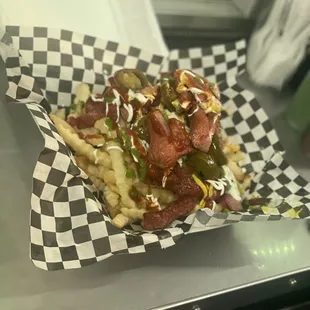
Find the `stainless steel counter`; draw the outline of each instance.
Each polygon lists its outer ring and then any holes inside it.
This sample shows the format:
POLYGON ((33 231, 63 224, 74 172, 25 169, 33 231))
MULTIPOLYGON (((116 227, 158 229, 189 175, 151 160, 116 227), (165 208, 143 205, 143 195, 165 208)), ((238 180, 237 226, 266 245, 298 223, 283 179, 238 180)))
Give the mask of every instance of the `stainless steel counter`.
MULTIPOLYGON (((7 310, 30 310, 43 309, 47 310, 117 309, 141 309, 158 308, 192 299, 222 294, 232 290, 240 290, 244 287, 306 270, 310 268, 310 236, 307 231, 307 221, 292 221, 260 223, 243 223, 188 236, 173 247, 165 250, 136 255, 117 256, 97 264, 82 269, 56 272, 46 272, 36 268, 30 261, 28 250, 29 229, 28 225, 30 204, 31 180, 32 171, 39 151, 43 143, 27 111, 21 105, 7 108, 0 104, 0 161, 1 165, 0 182, 1 207, 0 220, 0 308, 7 310)), ((309 166, 302 166, 307 163, 298 152, 296 138, 279 115, 275 120, 284 144, 289 147, 288 154, 289 159, 296 163, 301 173, 310 180, 309 166)), ((283 109, 286 99, 275 100, 273 95, 262 90, 257 96, 273 119, 283 109)), ((217 309, 228 309, 246 302, 249 296, 243 295, 236 304, 229 303, 217 309)), ((262 297, 258 294, 251 297, 252 301, 262 297)), ((292 282, 286 285, 289 290, 292 282)))

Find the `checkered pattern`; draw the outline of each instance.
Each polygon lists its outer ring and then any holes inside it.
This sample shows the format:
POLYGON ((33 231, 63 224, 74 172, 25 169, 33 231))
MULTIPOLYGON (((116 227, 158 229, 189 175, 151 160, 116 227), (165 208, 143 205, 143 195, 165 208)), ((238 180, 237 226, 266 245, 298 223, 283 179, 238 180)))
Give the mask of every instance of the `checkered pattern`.
POLYGON ((6 72, 8 80, 9 86, 6 94, 6 98, 7 102, 13 101, 14 102, 18 101, 24 103, 35 101, 44 107, 48 113, 50 110, 50 106, 43 94, 42 91, 31 74, 31 71, 28 65, 25 61, 21 56, 19 52, 12 44, 12 38, 6 32, 0 41, 0 55, 4 61, 6 65, 6 72))
MULTIPOLYGON (((232 137, 234 143, 238 143, 248 156, 244 163, 244 168, 255 175, 247 196, 257 193, 266 198, 263 206, 248 207, 245 213, 213 213, 210 209, 202 210, 174 222, 171 227, 160 231, 144 232, 139 224, 135 224, 123 230, 114 227, 107 213, 102 193, 97 191, 85 173, 78 168, 72 155, 44 110, 38 103, 42 102, 38 96, 27 106, 44 138, 45 146, 40 155, 33 174, 33 186, 30 228, 31 232, 31 258, 38 268, 50 270, 77 268, 92 264, 119 253, 140 253, 156 248, 162 249, 173 245, 185 234, 206 230, 242 221, 266 221, 309 217, 310 201, 310 189, 308 183, 298 175, 284 160, 282 156, 283 151, 276 134, 265 113, 252 93, 239 87, 234 76, 220 84, 224 109, 222 124, 225 133, 232 137)), ((18 75, 11 80, 9 93, 20 87, 34 89, 37 85, 29 75, 25 79, 21 71, 21 78, 17 79, 18 75)), ((76 35, 68 32, 60 32, 61 40, 72 42, 76 35)), ((22 63, 22 58, 16 53, 10 60, 22 63)), ((25 94, 18 101, 30 102, 29 95, 25 94)), ((83 36, 82 46, 89 46, 90 42, 83 36)), ((40 36, 38 29, 30 35, 40 36)), ((230 68, 238 72, 239 68, 230 68)), ((70 95, 73 88, 68 89, 70 95)), ((247 204, 246 196, 243 204, 247 204)), ((60 70, 64 66, 60 63, 60 70)), ((88 69, 85 61, 84 67, 88 69)), ((210 48, 215 51, 220 49, 210 48)))
POLYGON ((18 49, 25 60, 29 64, 32 75, 36 80, 52 107, 52 108, 69 106, 72 101, 77 84, 83 82, 90 85, 93 93, 102 93, 107 83, 107 77, 111 75, 118 70, 124 68, 135 68, 139 69, 146 74, 150 81, 154 82, 162 65, 163 57, 159 55, 154 55, 137 48, 114 42, 108 41, 85 35, 81 35, 70 31, 40 27, 29 27, 7 26, 7 32, 12 36, 14 47, 18 49))
POLYGON ((246 56, 246 41, 244 39, 226 44, 221 44, 203 48, 191 48, 183 50, 172 50, 169 55, 169 59, 164 64, 161 71, 164 72, 169 72, 174 71, 177 69, 189 69, 214 82, 220 82, 235 76, 245 70, 246 56))

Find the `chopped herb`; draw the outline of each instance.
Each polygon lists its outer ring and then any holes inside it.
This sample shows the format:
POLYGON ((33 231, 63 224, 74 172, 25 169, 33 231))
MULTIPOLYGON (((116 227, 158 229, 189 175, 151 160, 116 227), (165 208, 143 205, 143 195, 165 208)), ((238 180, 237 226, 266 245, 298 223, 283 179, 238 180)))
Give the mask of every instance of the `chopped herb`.
POLYGON ((196 76, 194 78, 196 82, 197 82, 201 85, 203 85, 201 78, 200 78, 196 76))
POLYGON ((183 108, 182 108, 178 99, 175 100, 171 102, 174 107, 176 112, 179 114, 181 114, 183 112, 183 108))
POLYGON ((209 84, 210 88, 214 88, 216 84, 213 82, 209 82, 209 84))
POLYGON ((119 131, 121 138, 122 136, 123 143, 126 149, 130 149, 131 147, 131 141, 130 136, 126 134, 123 130, 121 130, 119 131))
POLYGON ((132 179, 136 178, 136 174, 134 169, 130 168, 128 168, 126 172, 126 177, 128 178, 132 178, 132 179))
POLYGON ((169 81, 169 79, 167 78, 163 78, 162 80, 162 84, 164 84, 164 85, 168 83, 169 81))
POLYGON ((114 126, 113 121, 112 119, 108 118, 106 118, 105 123, 105 125, 109 128, 107 129, 112 130, 114 126))
POLYGON ((146 176, 146 165, 145 161, 141 160, 139 162, 139 178, 141 181, 145 181, 144 180, 146 176))
POLYGON ((110 103, 112 103, 115 98, 116 97, 111 96, 109 97, 104 97, 104 101, 110 103))
POLYGON ((140 151, 136 148, 132 148, 134 149, 131 149, 132 154, 135 158, 139 159, 140 157, 140 151))
POLYGON ((163 111, 162 113, 165 120, 168 121, 169 119, 168 115, 166 111, 163 111))
POLYGON ((138 197, 139 197, 139 192, 134 188, 129 192, 129 196, 134 199, 138 197))
POLYGON ((73 103, 70 108, 70 111, 71 113, 76 111, 77 107, 77 105, 73 103))

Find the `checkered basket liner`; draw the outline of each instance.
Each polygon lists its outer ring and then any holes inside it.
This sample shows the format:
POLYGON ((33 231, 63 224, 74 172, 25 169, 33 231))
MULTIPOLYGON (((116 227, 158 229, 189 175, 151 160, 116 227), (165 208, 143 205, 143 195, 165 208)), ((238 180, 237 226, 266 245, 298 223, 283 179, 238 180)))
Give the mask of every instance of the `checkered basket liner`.
POLYGON ((163 64, 161 71, 164 72, 171 72, 181 68, 185 68, 193 71, 213 82, 219 83, 237 75, 245 70, 246 58, 246 39, 242 39, 235 42, 231 42, 226 44, 220 44, 201 48, 199 47, 180 50, 176 49, 170 51, 169 57, 163 64))
MULTIPOLYGON (((264 198, 264 205, 248 207, 246 198, 243 203, 247 211, 236 213, 214 213, 208 209, 200 210, 196 213, 175 221, 170 228, 151 232, 143 231, 140 225, 134 224, 122 230, 113 226, 107 213, 102 192, 97 190, 84 172, 76 164, 71 152, 57 132, 46 111, 41 105, 41 96, 32 101, 32 90, 37 88, 36 81, 26 71, 21 73, 20 78, 8 76, 10 83, 8 93, 13 94, 12 100, 25 102, 45 141, 45 146, 38 159, 33 175, 33 190, 31 200, 30 236, 31 246, 31 259, 37 267, 48 270, 79 268, 105 259, 115 254, 129 254, 145 252, 157 248, 166 248, 172 246, 184 235, 238 222, 267 221, 309 217, 310 199, 310 187, 283 158, 283 150, 276 133, 264 111, 250 91, 240 88, 234 75, 220 83, 224 111, 222 120, 222 124, 225 134, 231 136, 234 143, 240 144, 247 156, 243 163, 244 170, 255 175, 246 196, 258 193, 264 198), (21 88, 29 90, 24 98, 17 98, 10 89, 17 90, 21 88)), ((6 62, 24 64, 21 57, 7 41, 7 44, 12 49, 7 53, 6 62)), ((6 71, 17 72, 18 68, 9 66, 6 71)), ((66 90, 71 97, 72 87, 66 90)), ((155 78, 159 73, 160 65, 157 72, 153 72, 155 78)), ((183 66, 189 68, 184 61, 183 66)), ((113 62, 108 64, 113 67, 113 62)))

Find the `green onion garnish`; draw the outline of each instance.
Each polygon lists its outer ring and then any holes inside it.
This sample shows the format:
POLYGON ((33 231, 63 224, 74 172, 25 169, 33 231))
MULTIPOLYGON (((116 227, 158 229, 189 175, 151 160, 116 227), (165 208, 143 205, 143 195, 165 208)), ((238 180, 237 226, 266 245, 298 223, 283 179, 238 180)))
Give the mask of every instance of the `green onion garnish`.
POLYGON ((106 118, 105 123, 105 125, 109 128, 107 129, 112 130, 114 126, 112 119, 108 118, 106 118))
POLYGON ((110 103, 112 103, 115 98, 116 97, 110 96, 108 97, 104 97, 104 101, 110 103))
POLYGON ((134 169, 130 168, 128 168, 126 172, 126 177, 128 178, 132 178, 132 179, 136 178, 136 174, 134 169))

